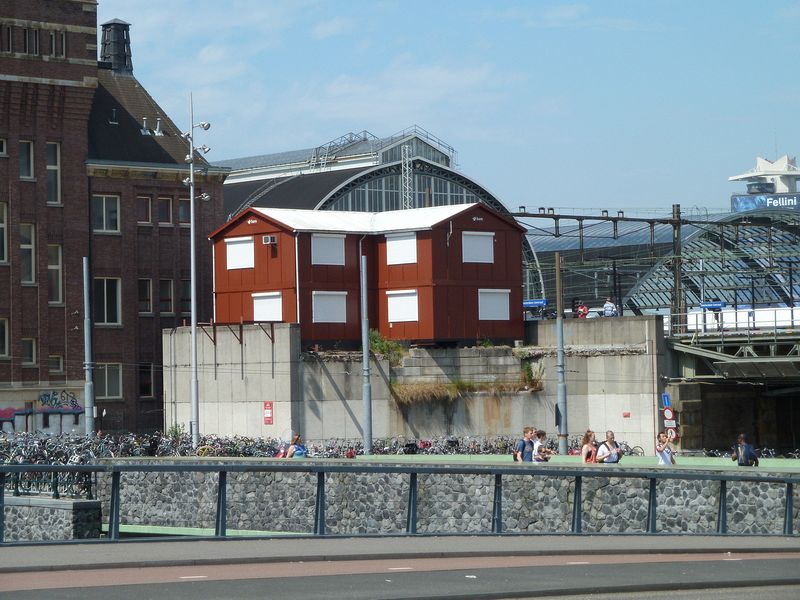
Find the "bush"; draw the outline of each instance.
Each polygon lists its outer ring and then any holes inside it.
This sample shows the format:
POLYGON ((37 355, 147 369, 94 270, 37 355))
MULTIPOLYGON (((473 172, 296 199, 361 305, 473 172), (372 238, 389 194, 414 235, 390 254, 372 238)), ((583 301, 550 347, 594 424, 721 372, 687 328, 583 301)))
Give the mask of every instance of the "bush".
POLYGON ((396 367, 400 365, 406 349, 398 342, 393 340, 389 340, 383 337, 378 330, 373 329, 369 331, 369 339, 370 349, 376 354, 384 356, 389 362, 391 367, 396 367))

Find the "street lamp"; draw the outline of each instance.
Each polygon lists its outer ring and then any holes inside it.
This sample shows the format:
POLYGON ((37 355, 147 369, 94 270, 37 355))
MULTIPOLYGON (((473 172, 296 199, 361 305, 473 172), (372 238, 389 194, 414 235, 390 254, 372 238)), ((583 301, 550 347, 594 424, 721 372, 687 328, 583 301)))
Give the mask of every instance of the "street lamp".
MULTIPOLYGON (((190 93, 189 104, 189 115, 190 129, 181 136, 188 142, 189 152, 185 159, 189 166, 189 176, 188 181, 183 181, 189 185, 190 201, 190 248, 191 272, 190 276, 191 296, 191 413, 190 430, 193 448, 197 448, 199 444, 199 392, 197 358, 197 325, 196 260, 195 211, 195 188, 194 165, 197 152, 207 153, 210 149, 206 144, 195 148, 193 131, 198 128, 205 130, 210 129, 210 123, 203 121, 197 124, 194 123, 192 96, 190 93)), ((206 192, 198 197, 206 202, 210 197, 206 192)))

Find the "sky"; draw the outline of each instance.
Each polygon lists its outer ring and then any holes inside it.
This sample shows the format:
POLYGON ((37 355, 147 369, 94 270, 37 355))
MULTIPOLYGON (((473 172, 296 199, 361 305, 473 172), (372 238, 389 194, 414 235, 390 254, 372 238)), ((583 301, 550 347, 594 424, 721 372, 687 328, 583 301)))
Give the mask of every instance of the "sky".
POLYGON ((193 94, 195 119, 213 123, 201 140, 213 148, 206 158, 213 161, 319 146, 346 133, 366 130, 382 138, 417 124, 457 149, 459 170, 495 194, 509 209, 551 207, 564 212, 598 214, 601 209, 644 215, 668 213, 675 202, 688 214, 729 210, 731 194, 743 191, 744 185, 726 179, 754 168, 756 155, 771 159, 800 152, 800 0, 646 0, 548 1, 404 0, 98 0, 98 25, 115 17, 130 22, 134 75, 181 128, 188 126, 188 97, 193 94))

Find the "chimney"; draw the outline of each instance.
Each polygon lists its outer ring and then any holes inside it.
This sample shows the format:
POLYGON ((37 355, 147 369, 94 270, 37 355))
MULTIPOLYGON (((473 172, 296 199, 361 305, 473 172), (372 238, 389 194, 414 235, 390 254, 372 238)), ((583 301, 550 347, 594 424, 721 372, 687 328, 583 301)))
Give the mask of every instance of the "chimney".
POLYGON ((102 24, 102 30, 101 53, 100 60, 111 64, 112 71, 118 75, 127 75, 132 76, 133 72, 131 53, 129 28, 130 24, 118 19, 114 19, 102 24))

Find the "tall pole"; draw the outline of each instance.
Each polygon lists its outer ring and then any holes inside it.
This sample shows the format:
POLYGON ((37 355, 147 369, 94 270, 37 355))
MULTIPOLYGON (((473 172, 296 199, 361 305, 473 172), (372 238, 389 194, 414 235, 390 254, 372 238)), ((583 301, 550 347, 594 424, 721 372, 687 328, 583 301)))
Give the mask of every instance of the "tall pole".
POLYGON ((363 375, 362 390, 363 411, 364 415, 362 429, 364 455, 372 455, 372 407, 371 398, 370 365, 369 325, 368 314, 367 291, 367 256, 360 256, 361 265, 360 284, 361 324, 362 350, 362 371, 363 375))
POLYGON ((189 113, 190 119, 188 132, 189 158, 190 224, 190 256, 191 268, 190 275, 191 297, 191 418, 190 427, 193 448, 197 448, 199 444, 199 392, 197 358, 197 314, 196 291, 196 261, 195 218, 195 189, 194 166, 195 152, 193 140, 193 131, 194 127, 192 95, 190 93, 189 106, 189 113))
POLYGON ((566 455, 568 450, 567 405, 565 375, 565 364, 563 318, 563 309, 561 275, 561 260, 560 253, 556 252, 554 257, 555 263, 556 302, 557 314, 556 324, 557 342, 557 359, 556 363, 557 381, 557 410, 556 419, 558 428, 559 450, 560 455, 566 455))
POLYGON ((94 435, 94 416, 95 408, 93 382, 92 337, 90 305, 90 288, 89 261, 88 257, 83 257, 84 317, 84 366, 85 374, 84 397, 84 415, 85 433, 87 437, 94 435))
POLYGON ((673 290, 671 311, 672 313, 672 329, 673 333, 677 332, 680 328, 681 323, 685 320, 682 284, 681 235, 681 213, 679 204, 672 204, 672 211, 673 241, 673 258, 672 262, 673 270, 673 290))

